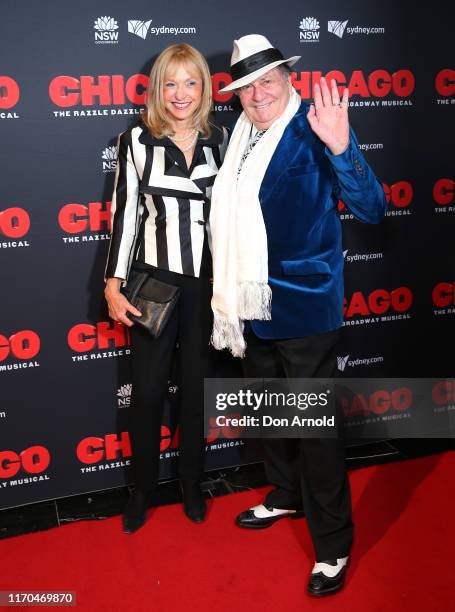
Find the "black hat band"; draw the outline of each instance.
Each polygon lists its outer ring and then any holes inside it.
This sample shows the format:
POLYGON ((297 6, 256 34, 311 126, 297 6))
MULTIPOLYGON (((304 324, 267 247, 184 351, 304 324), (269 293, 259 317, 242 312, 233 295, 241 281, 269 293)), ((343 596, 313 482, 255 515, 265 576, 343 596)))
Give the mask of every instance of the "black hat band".
POLYGON ((270 48, 256 53, 232 65, 230 69, 231 76, 234 81, 238 80, 262 68, 275 61, 280 61, 285 59, 281 52, 275 48, 270 48))

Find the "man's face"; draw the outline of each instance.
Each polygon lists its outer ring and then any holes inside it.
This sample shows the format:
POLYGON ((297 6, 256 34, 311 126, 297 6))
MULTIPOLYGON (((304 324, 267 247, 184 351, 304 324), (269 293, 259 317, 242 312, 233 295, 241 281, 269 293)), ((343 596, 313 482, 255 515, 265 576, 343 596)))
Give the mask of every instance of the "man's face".
POLYGON ((290 94, 290 84, 283 74, 278 68, 274 68, 263 75, 251 83, 236 90, 244 110, 250 120, 258 130, 267 129, 283 113, 288 103, 290 94))

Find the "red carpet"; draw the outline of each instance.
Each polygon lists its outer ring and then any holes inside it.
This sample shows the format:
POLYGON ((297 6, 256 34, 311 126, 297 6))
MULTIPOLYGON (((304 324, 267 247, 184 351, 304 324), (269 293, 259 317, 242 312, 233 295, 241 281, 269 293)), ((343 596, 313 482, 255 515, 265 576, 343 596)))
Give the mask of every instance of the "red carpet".
POLYGON ((4 540, 1 544, 2 554, 0 590, 71 590, 77 592, 77 610, 184 612, 194 609, 203 612, 245 611, 256 612, 307 610, 338 610, 366 612, 444 611, 454 609, 455 573, 454 547, 455 499, 453 480, 455 453, 428 457, 351 472, 356 538, 346 588, 337 595, 318 601, 305 595, 305 582, 313 563, 312 550, 305 520, 292 521, 284 520, 267 530, 252 532, 236 528, 232 519, 238 512, 261 501, 265 489, 230 495, 212 501, 207 522, 198 526, 189 523, 179 505, 163 507, 153 511, 146 526, 132 537, 122 534, 120 517, 99 521, 79 522, 44 532, 4 540))

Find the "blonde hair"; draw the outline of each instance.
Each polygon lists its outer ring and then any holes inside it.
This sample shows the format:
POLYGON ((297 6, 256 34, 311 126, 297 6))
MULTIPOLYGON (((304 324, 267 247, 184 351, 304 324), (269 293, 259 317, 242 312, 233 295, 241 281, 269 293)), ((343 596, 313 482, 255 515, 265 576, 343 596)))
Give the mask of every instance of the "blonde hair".
POLYGON ((162 51, 152 66, 146 96, 146 108, 142 115, 142 120, 153 136, 159 138, 173 131, 164 105, 163 90, 166 74, 175 67, 180 66, 195 68, 202 81, 202 97, 199 105, 192 117, 192 127, 198 129, 204 138, 209 137, 211 132, 209 121, 210 114, 212 110, 212 83, 208 64, 200 52, 187 43, 173 44, 162 51))

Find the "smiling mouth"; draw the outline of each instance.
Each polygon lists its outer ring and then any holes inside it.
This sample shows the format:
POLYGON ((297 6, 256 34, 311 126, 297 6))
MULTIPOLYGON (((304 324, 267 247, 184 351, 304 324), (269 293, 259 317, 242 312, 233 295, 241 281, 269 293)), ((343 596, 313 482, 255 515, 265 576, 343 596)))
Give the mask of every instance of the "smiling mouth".
POLYGON ((191 103, 192 102, 186 102, 182 103, 176 102, 172 102, 172 103, 177 109, 182 110, 187 108, 191 103))
POLYGON ((272 103, 273 102, 270 102, 256 106, 254 107, 258 110, 269 107, 272 103))

